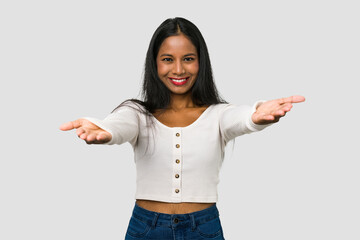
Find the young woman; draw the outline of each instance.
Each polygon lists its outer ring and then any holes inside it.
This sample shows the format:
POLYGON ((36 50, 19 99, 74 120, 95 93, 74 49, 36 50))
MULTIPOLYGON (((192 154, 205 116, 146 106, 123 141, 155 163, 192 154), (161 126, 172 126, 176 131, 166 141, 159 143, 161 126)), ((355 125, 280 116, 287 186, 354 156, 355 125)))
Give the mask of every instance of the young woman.
POLYGON ((248 106, 229 104, 220 98, 214 83, 208 51, 204 40, 198 28, 188 20, 181 18, 165 20, 157 29, 152 37, 146 57, 145 72, 142 93, 143 100, 131 99, 125 101, 103 120, 92 118, 83 118, 63 124, 60 129, 65 131, 75 129, 78 136, 89 144, 121 144, 128 141, 133 147, 137 172, 136 200, 125 239, 225 239, 216 206, 218 177, 224 155, 224 148, 229 141, 240 135, 261 130, 278 121, 292 108, 292 104, 304 101, 303 96, 294 96, 268 101, 258 101, 252 107, 248 106))

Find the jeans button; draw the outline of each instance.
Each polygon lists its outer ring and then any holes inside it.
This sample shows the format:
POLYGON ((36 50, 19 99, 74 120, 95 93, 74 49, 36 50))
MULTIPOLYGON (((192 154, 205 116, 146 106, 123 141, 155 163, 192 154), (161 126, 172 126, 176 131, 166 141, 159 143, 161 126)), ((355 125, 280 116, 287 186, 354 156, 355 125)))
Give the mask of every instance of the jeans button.
POLYGON ((179 221, 176 217, 174 220, 174 223, 178 223, 179 221))

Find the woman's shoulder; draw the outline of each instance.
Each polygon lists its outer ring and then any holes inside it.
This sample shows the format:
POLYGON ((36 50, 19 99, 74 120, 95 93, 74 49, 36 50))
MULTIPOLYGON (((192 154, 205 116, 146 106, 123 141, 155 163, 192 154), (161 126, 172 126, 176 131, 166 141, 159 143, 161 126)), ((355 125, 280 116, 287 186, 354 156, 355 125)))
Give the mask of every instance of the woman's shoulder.
POLYGON ((219 117, 226 113, 224 112, 232 111, 232 109, 239 109, 240 106, 240 109, 242 105, 239 105, 231 103, 217 103, 219 104, 214 104, 210 106, 212 109, 211 111, 215 113, 219 117))
POLYGON ((112 113, 127 111, 131 111, 139 113, 147 113, 147 112, 146 108, 140 100, 134 99, 128 99, 124 101, 113 110, 112 113))
POLYGON ((214 109, 219 110, 229 107, 229 106, 233 106, 235 104, 227 103, 216 103, 218 104, 213 104, 208 107, 210 107, 214 109))

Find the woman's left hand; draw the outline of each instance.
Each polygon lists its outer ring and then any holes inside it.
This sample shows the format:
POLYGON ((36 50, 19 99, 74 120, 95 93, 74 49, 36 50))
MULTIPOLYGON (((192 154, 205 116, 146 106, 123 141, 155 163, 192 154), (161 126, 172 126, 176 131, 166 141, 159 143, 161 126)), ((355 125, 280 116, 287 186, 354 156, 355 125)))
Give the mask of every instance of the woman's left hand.
POLYGON ((272 123, 278 122, 281 117, 285 116, 286 112, 290 111, 292 107, 292 103, 297 103, 305 101, 305 98, 302 96, 297 95, 289 97, 277 99, 273 100, 267 101, 258 106, 256 111, 252 116, 252 121, 256 124, 262 125, 272 123))

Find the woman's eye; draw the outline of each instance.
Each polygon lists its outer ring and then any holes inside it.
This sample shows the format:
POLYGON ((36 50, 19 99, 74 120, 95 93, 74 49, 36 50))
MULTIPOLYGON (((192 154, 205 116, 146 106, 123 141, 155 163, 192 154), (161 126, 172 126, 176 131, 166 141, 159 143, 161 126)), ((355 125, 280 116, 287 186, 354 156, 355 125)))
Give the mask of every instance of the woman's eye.
POLYGON ((191 61, 195 59, 191 57, 186 57, 188 58, 184 58, 184 61, 191 61))
POLYGON ((165 58, 161 61, 172 61, 172 59, 170 58, 165 58))

